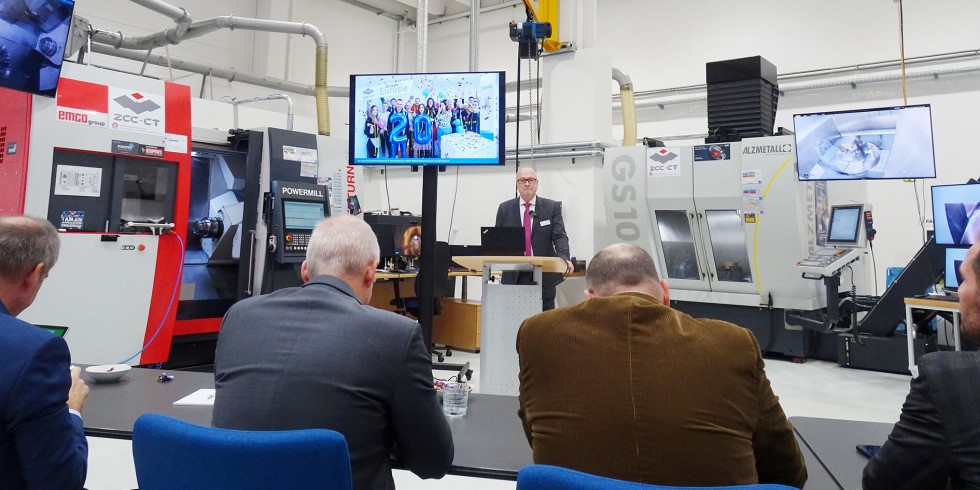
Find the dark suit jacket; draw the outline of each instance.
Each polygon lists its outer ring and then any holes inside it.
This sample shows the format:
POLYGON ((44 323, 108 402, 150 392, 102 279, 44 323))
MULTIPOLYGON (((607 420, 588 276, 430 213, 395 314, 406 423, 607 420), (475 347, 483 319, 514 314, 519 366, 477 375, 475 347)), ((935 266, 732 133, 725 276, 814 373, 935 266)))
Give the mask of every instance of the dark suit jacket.
POLYGON ((393 489, 390 458, 395 447, 405 467, 423 478, 439 478, 447 473, 454 456, 452 437, 433 388, 431 362, 416 321, 358 303, 350 286, 334 276, 318 276, 303 286, 284 289, 236 303, 225 315, 218 338, 215 363, 216 393, 213 420, 214 427, 250 430, 283 430, 307 428, 329 428, 344 434, 349 447, 356 490, 393 489))
POLYGON ((525 320, 516 336, 520 367, 519 414, 532 448, 534 463, 560 466, 608 477, 650 484, 689 486, 713 486, 761 483, 777 483, 800 487, 806 482, 806 466, 790 425, 769 385, 758 343, 750 331, 724 321, 692 318, 640 293, 623 293, 545 312, 525 320))
POLYGON ((0 490, 31 488, 71 489, 81 488, 86 478, 88 448, 81 419, 69 413, 66 403, 71 384, 69 350, 64 340, 30 324, 10 316, 4 305, 0 302, 0 490))
MULTIPOLYGON (((532 220, 532 232, 531 237, 532 251, 535 256, 559 257, 565 260, 570 260, 568 241, 561 212, 561 202, 548 199, 538 196, 535 205, 535 216, 532 220)), ((499 204, 496 216, 495 226, 512 227, 523 227, 523 201, 518 197, 499 204)), ((555 286, 563 281, 561 273, 546 273, 543 278, 546 285, 555 286)))
POLYGON ((980 488, 980 417, 977 413, 980 401, 980 352, 935 352, 920 357, 917 362, 919 376, 912 380, 910 392, 903 406, 901 417, 876 457, 869 462, 864 471, 863 484, 864 489, 908 489, 923 490, 947 488, 948 482, 953 489, 980 488))

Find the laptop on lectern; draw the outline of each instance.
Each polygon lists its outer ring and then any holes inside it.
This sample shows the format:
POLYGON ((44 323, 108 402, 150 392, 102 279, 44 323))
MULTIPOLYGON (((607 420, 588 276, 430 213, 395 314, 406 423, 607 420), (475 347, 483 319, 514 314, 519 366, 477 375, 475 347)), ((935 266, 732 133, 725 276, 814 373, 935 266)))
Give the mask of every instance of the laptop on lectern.
POLYGON ((524 256, 525 248, 524 227, 481 227, 481 253, 485 256, 524 256))

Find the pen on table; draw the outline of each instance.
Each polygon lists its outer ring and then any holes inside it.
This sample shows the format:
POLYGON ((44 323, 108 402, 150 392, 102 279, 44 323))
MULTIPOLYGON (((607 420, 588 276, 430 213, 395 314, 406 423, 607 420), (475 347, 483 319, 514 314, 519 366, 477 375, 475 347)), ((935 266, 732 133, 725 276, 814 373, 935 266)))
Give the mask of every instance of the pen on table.
POLYGON ((207 396, 207 400, 213 400, 215 396, 216 395, 212 393, 207 396))

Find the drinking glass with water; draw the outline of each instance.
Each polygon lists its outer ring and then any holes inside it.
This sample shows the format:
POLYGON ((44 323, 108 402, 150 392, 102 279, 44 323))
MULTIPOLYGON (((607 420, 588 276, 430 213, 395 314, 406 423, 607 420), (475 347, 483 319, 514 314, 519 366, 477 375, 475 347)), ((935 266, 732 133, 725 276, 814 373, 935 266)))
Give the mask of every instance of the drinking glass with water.
POLYGON ((467 411, 469 388, 468 384, 464 382, 448 382, 442 387, 443 403, 443 411, 446 416, 451 417, 461 417, 465 415, 467 411))

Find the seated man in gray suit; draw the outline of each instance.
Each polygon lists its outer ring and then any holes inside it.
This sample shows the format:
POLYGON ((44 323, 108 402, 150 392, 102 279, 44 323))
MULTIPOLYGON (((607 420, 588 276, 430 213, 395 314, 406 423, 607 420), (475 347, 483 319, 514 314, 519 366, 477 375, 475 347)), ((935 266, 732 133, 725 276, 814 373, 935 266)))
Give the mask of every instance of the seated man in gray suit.
MULTIPOLYGON (((980 351, 961 352, 934 352, 923 355, 917 361, 919 376, 913 380, 899 420, 876 456, 870 460, 863 473, 863 488, 868 490, 883 489, 893 490, 964 489, 980 489, 980 419, 975 412, 980 405, 980 351)), ((980 244, 973 244, 960 267, 962 278, 959 289, 962 335, 975 341, 980 341, 980 244)))
POLYGON ((301 271, 304 286, 288 288, 236 303, 225 315, 218 338, 215 365, 216 393, 212 423, 215 427, 249 430, 333 429, 343 434, 349 446, 355 490, 394 489, 390 458, 395 447, 403 466, 422 478, 440 478, 446 474, 455 455, 452 436, 433 389, 431 363, 418 322, 369 306, 380 249, 371 228, 360 219, 346 216, 324 219, 315 227, 301 271))

